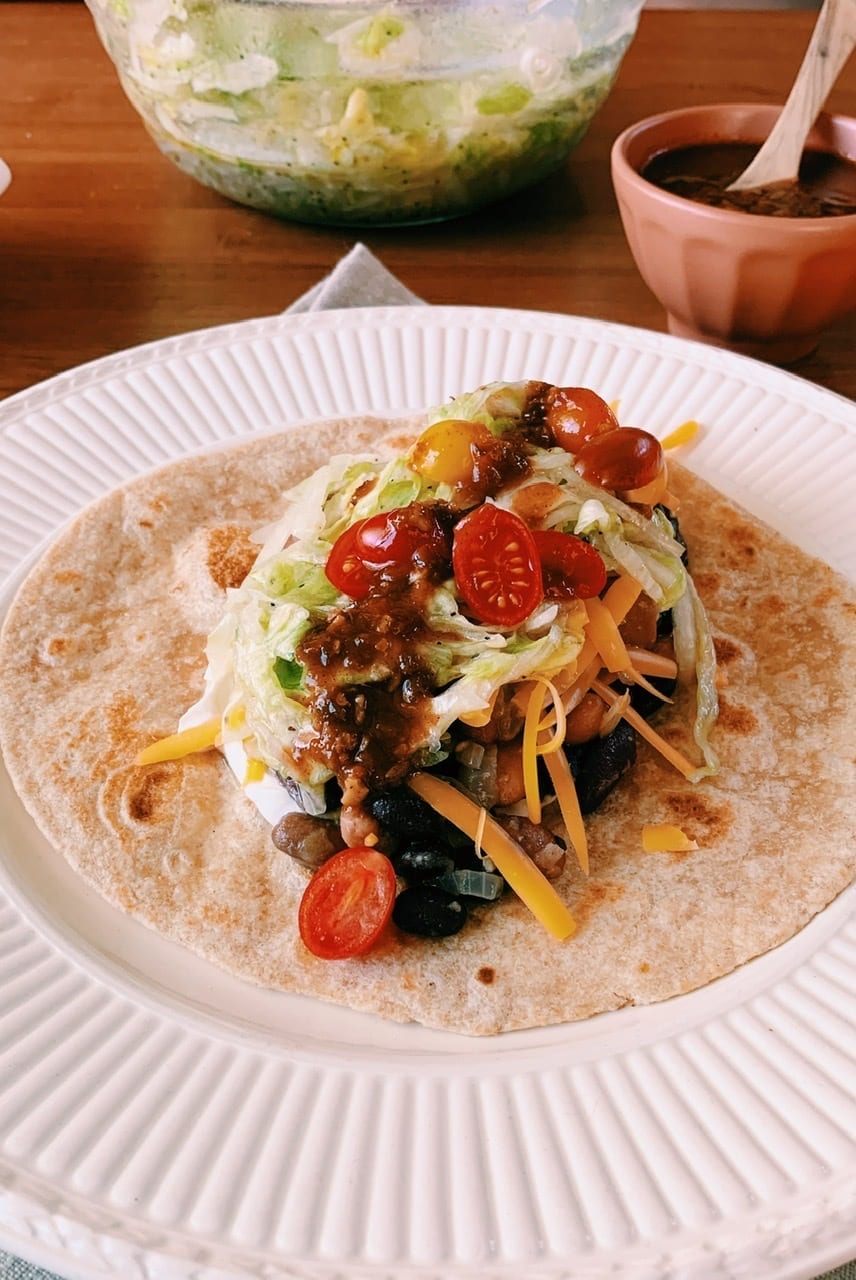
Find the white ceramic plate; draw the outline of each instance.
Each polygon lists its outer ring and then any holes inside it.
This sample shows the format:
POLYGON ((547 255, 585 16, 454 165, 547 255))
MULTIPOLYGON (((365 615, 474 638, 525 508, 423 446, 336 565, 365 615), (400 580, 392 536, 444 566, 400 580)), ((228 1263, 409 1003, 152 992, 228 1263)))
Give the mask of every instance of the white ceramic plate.
MULTIPOLYGON (((847 892, 786 945, 692 995, 571 1025, 480 1040, 392 1024, 308 1000, 244 986, 122 916, 85 889, 35 831, 0 772, 0 1243, 67 1276, 178 1279, 370 1277, 374 1280, 605 1280, 796 1280, 856 1254, 856 897, 847 892)), ((356 411, 415 409, 490 379, 527 377, 591 385, 621 402, 621 419, 663 433, 693 416, 704 429, 683 455, 688 464, 800 543, 856 577, 856 406, 773 368, 662 335, 549 314, 418 307, 281 316, 153 344, 73 371, 0 404, 0 575, 7 575, 3 605, 36 547, 86 502, 134 474, 184 454, 294 422, 356 411)))

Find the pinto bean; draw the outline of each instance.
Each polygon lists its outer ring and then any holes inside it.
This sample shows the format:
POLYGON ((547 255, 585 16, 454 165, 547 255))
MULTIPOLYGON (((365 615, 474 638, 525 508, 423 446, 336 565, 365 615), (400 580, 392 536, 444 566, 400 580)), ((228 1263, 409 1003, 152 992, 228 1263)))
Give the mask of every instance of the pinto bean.
POLYGON ((525 790, 523 767, 522 739, 516 737, 512 742, 500 744, 497 748, 497 769, 496 784, 497 796, 496 803, 501 806, 513 804, 524 798, 525 790))
POLYGON ((360 804, 342 807, 340 821, 341 833, 344 843, 350 847, 360 846, 367 843, 379 845, 380 841, 380 827, 375 818, 360 804))
POLYGON ((660 607, 643 592, 633 604, 619 627, 619 631, 626 645, 647 649, 652 647, 657 639, 657 624, 660 607))
POLYGON ((567 744, 579 744, 589 741, 598 734, 604 716, 605 706, 601 698, 595 693, 590 691, 586 694, 578 705, 567 717, 564 741, 567 744))
POLYGON ((519 734, 523 726, 524 714, 512 700, 512 696, 505 687, 501 687, 496 698, 490 720, 487 725, 479 727, 468 727, 466 736, 483 745, 510 741, 519 734))
POLYGON ((273 842, 277 848, 311 869, 316 869, 344 847, 345 843, 335 822, 301 813, 286 813, 274 826, 271 833, 273 842))
POLYGON ((548 880, 555 880, 562 874, 566 860, 566 851, 563 844, 557 836, 543 825, 533 823, 526 817, 497 815, 497 821, 521 847, 548 880))

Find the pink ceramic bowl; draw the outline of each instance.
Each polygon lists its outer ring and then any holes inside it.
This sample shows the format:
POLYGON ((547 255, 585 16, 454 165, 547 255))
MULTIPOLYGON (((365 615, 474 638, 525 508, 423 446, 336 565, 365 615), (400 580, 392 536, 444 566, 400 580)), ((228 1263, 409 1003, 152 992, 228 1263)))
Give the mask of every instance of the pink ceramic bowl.
MULTIPOLYGON (((762 216, 708 206, 662 190, 639 175, 653 154, 696 144, 730 141, 761 143, 769 133, 781 108, 761 105, 721 104, 676 110, 646 119, 625 130, 614 142, 611 159, 612 177, 627 241, 643 279, 667 311, 669 331, 778 363, 791 363, 814 349, 824 328, 856 307, 856 215, 816 218, 762 216)), ((856 118, 822 114, 806 145, 856 160, 856 118)))

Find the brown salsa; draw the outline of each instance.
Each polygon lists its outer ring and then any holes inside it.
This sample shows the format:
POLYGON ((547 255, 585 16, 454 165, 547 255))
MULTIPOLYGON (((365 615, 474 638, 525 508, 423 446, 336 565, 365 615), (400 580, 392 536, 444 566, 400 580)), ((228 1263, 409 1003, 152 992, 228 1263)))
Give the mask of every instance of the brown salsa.
MULTIPOLYGON (((425 623, 427 597, 436 585, 452 572, 450 559, 422 560, 417 549, 409 572, 403 576, 395 569, 380 574, 368 595, 338 612, 305 635, 294 656, 305 667, 305 679, 310 698, 309 709, 316 735, 306 747, 295 749, 295 760, 308 756, 330 768, 343 787, 367 790, 400 783, 412 767, 412 755, 428 736, 433 719, 434 673, 420 654, 443 637, 425 623)), ((518 429, 473 447, 473 492, 460 494, 461 503, 454 507, 442 502, 415 503, 406 509, 406 522, 416 530, 429 527, 434 520, 447 531, 450 551, 453 525, 467 510, 525 475, 530 470, 529 445, 554 443, 545 424, 543 397, 549 384, 533 382, 528 387, 527 403, 518 429)))
POLYGON ((755 143, 724 142, 698 145, 663 151, 652 157, 640 172, 646 180, 666 191, 704 204, 758 215, 791 218, 810 218, 840 216, 856 213, 856 162, 834 153, 812 150, 804 151, 797 181, 729 193, 726 188, 744 171, 759 149, 755 143))
POLYGON ((410 755, 427 735, 433 715, 430 699, 433 684, 431 668, 418 657, 417 646, 438 639, 424 621, 425 597, 430 588, 425 578, 373 595, 335 614, 326 625, 307 634, 296 653, 306 669, 306 682, 311 698, 310 709, 317 736, 305 752, 328 765, 343 784, 351 774, 368 788, 399 782, 408 771, 410 755))

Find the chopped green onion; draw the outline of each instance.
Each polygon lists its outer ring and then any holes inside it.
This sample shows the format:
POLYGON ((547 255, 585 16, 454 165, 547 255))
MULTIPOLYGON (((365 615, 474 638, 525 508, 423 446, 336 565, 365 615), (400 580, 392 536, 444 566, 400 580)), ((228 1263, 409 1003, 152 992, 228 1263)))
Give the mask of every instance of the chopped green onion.
POLYGON ((502 876, 481 871, 471 870, 457 870, 446 874, 437 881, 438 885, 451 893, 491 900, 497 899, 503 891, 504 881, 502 876))
POLYGON ((289 690, 299 688, 302 682, 304 667, 299 661, 278 656, 274 662, 274 673, 282 689, 289 690))

